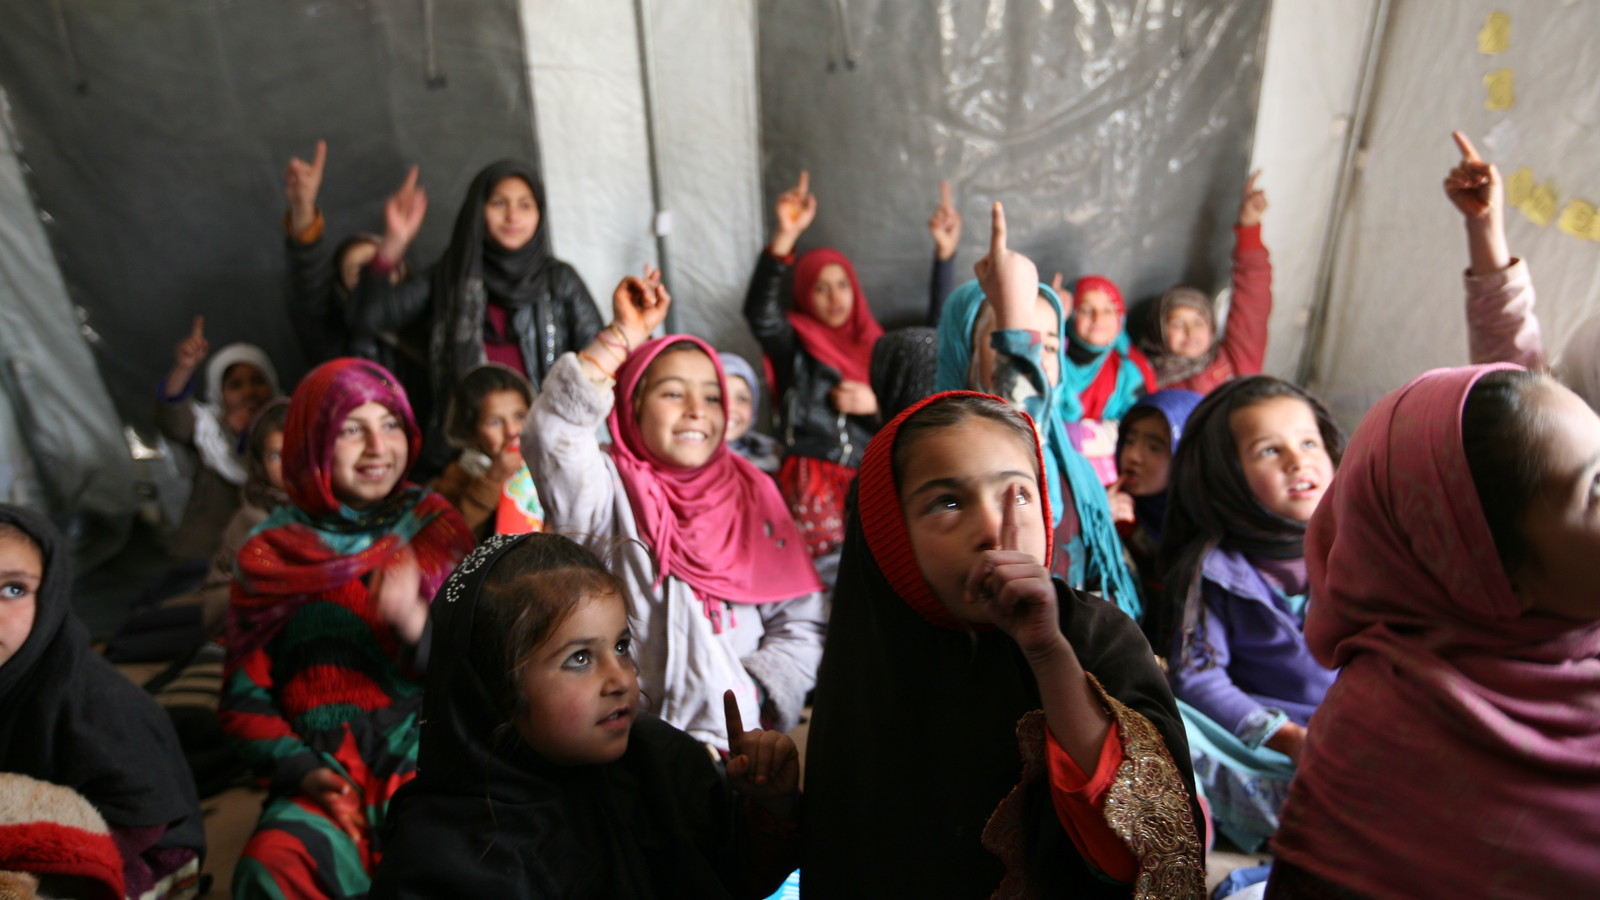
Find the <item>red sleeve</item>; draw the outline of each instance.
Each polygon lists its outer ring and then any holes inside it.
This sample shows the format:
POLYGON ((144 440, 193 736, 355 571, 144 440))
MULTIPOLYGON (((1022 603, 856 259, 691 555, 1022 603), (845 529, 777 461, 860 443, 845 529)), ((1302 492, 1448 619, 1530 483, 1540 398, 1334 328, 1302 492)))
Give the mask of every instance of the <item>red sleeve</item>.
POLYGON ((1119 882, 1132 883, 1138 874, 1139 862, 1127 845, 1110 827, 1104 815, 1105 800, 1123 757, 1123 748, 1119 726, 1112 722, 1092 776, 1086 776, 1047 729, 1047 761, 1052 801, 1058 818, 1080 854, 1098 871, 1119 882))
POLYGON ((1259 374, 1262 370, 1268 337, 1268 323, 1272 307, 1272 269, 1268 252, 1262 241, 1260 224, 1246 227, 1235 226, 1236 244, 1233 256, 1232 282, 1233 290, 1232 301, 1220 354, 1231 363, 1234 374, 1239 376, 1259 374))

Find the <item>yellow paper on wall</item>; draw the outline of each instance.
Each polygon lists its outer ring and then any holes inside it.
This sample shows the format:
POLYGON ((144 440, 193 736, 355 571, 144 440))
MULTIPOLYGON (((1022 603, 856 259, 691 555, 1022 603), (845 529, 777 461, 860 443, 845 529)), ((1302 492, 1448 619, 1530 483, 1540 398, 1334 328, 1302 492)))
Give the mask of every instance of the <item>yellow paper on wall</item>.
POLYGON ((1536 179, 1530 168, 1523 167, 1512 173, 1506 183, 1506 201, 1512 207, 1519 207, 1531 197, 1536 184, 1536 179))
POLYGON ((1509 67, 1484 75, 1483 82, 1487 90, 1485 109, 1489 111, 1498 111, 1512 108, 1515 104, 1514 73, 1509 67))
POLYGON ((1546 227, 1555 215, 1558 197, 1550 182, 1546 181, 1533 190, 1532 194, 1519 206, 1525 217, 1540 227, 1546 227))
POLYGON ((1564 233, 1582 239, 1589 239, 1595 226, 1595 207, 1586 201, 1574 199, 1563 209, 1557 221, 1557 228, 1564 233))
POLYGON ((1511 23, 1510 16, 1503 12, 1493 12, 1488 15, 1485 25, 1478 34, 1479 53, 1489 55, 1499 54, 1506 51, 1509 46, 1511 23))

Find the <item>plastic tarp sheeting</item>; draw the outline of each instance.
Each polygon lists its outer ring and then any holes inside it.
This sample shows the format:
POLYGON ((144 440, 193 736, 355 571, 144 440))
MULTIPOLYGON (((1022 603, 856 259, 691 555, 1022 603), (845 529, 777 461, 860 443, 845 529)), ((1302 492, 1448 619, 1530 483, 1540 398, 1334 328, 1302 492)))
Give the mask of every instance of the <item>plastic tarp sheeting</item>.
POLYGON ((117 418, 75 316, 29 194, 6 111, 4 94, 0 91, 0 359, 0 502, 18 503, 56 514, 75 513, 71 526, 117 528, 134 511, 133 472, 117 418))
POLYGON ((1506 180, 1528 168, 1534 191, 1547 186, 1549 202, 1507 211, 1510 253, 1528 261, 1538 290, 1538 311, 1548 352, 1554 356, 1577 321, 1600 310, 1600 230, 1583 208, 1600 206, 1600 154, 1595 153, 1600 126, 1600 80, 1587 76, 1600 62, 1600 4, 1516 4, 1473 1, 1457 3, 1396 3, 1389 21, 1365 143, 1365 162, 1345 225, 1316 386, 1346 422, 1353 422, 1380 396, 1430 368, 1465 364, 1468 360, 1461 277, 1469 261, 1461 218, 1440 187, 1445 174, 1460 158, 1449 133, 1457 128, 1471 134, 1484 158, 1497 164, 1506 180), (1509 14, 1507 40, 1499 53, 1480 52, 1480 37, 1496 12, 1509 14), (1514 93, 1510 107, 1491 110, 1487 78, 1509 70, 1514 93), (1587 222, 1587 238, 1568 233, 1587 222))
POLYGON ((1118 281, 1131 304, 1182 281, 1213 290, 1226 284, 1234 218, 1248 163, 1260 78, 1265 0, 1078 0, 941 0, 925 3, 843 0, 809 3, 762 0, 760 36, 766 195, 773 199, 807 168, 819 201, 819 216, 800 246, 834 245, 852 257, 874 309, 887 324, 908 324, 923 317, 933 247, 924 225, 937 202, 939 179, 950 179, 964 224, 958 272, 963 279, 987 247, 990 202, 1005 202, 1012 246, 1033 256, 1046 280, 1057 269, 1070 278, 1097 272, 1118 281))
POLYGON ((392 3, 322 0, 235 0, 223 4, 156 0, 138 3, 11 3, 0 16, 0 81, 11 97, 21 147, 34 176, 39 204, 53 221, 50 237, 74 301, 88 311, 101 371, 123 418, 147 426, 156 382, 171 367, 172 347, 203 312, 211 347, 242 339, 264 346, 290 386, 305 367, 284 311, 287 285, 284 249, 282 172, 291 154, 308 158, 318 137, 328 139, 330 156, 321 195, 330 246, 354 231, 382 230, 381 205, 412 163, 420 163, 431 210, 410 255, 414 266, 430 264, 444 247, 464 188, 482 166, 501 157, 535 158, 535 143, 516 0, 392 3))

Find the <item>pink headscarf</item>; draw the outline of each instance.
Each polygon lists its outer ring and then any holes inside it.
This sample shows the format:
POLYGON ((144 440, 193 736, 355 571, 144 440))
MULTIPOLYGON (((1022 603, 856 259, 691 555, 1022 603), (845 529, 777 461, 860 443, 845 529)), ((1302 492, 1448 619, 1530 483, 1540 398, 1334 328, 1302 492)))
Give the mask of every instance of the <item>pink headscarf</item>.
POLYGON ((884 330, 872 315, 852 264, 846 256, 830 248, 819 248, 808 252, 798 260, 793 280, 793 306, 788 318, 804 348, 818 361, 840 372, 845 380, 870 383, 871 352, 884 330), (817 318, 813 305, 812 290, 823 268, 832 263, 841 266, 850 282, 854 300, 847 320, 839 326, 830 327, 817 318))
POLYGON ((1581 896, 1600 884, 1600 626, 1521 612, 1486 522, 1462 446, 1462 409, 1473 384, 1502 365, 1431 371, 1380 401, 1354 433, 1338 474, 1310 524, 1306 547, 1313 599, 1306 624, 1306 639, 1318 661, 1343 671, 1311 722, 1310 740, 1285 806, 1275 847, 1282 858, 1329 881, 1372 897, 1461 896, 1581 896))
POLYGON ((726 379, 715 351, 700 339, 684 335, 672 335, 647 342, 631 353, 617 374, 615 404, 607 423, 613 439, 612 455, 643 537, 659 564, 656 586, 670 574, 688 583, 713 616, 714 601, 755 604, 785 600, 823 589, 799 532, 773 480, 721 443, 707 462, 696 468, 680 468, 655 457, 645 446, 632 403, 635 391, 651 362, 669 346, 687 342, 702 350, 715 367, 726 407, 726 379))

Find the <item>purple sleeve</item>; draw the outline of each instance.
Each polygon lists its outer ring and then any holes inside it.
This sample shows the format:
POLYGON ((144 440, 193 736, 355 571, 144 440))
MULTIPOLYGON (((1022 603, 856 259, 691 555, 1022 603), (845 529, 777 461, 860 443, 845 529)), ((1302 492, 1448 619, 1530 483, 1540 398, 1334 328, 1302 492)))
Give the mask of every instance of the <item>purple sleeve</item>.
POLYGON ((1464 275, 1470 359, 1473 364, 1500 362, 1516 363, 1532 370, 1545 370, 1548 364, 1538 320, 1534 310, 1535 294, 1530 272, 1525 261, 1513 258, 1512 263, 1501 271, 1479 276, 1464 275))
POLYGON ((1171 679, 1174 695, 1236 735, 1268 713, 1263 705, 1234 684, 1228 673, 1231 654, 1226 620, 1214 611, 1211 602, 1203 604, 1199 625, 1203 643, 1183 664, 1174 669, 1171 679))

